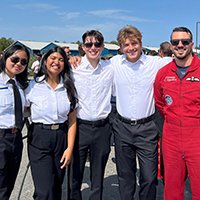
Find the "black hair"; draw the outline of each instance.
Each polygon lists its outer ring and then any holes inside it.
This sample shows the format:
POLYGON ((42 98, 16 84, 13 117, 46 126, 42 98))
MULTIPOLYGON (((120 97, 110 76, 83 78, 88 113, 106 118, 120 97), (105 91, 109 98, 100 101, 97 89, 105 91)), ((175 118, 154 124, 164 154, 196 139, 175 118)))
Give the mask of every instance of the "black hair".
POLYGON ((193 39, 192 33, 188 28, 184 27, 177 27, 175 28, 174 28, 170 37, 170 41, 172 38, 172 34, 175 32, 185 32, 190 35, 191 42, 193 39))
POLYGON ((104 37, 103 36, 99 31, 95 30, 92 30, 85 32, 82 36, 83 45, 85 43, 85 39, 89 36, 90 37, 95 37, 96 41, 97 39, 102 45, 104 42, 104 37))
POLYGON ((51 54, 56 52, 60 53, 63 58, 64 62, 64 68, 60 75, 63 79, 64 87, 66 88, 67 94, 71 104, 71 111, 73 111, 75 107, 78 100, 76 96, 77 92, 70 74, 70 65, 68 61, 68 59, 65 52, 62 48, 58 46, 53 46, 55 47, 51 47, 44 55, 41 62, 41 66, 37 74, 36 73, 34 78, 36 82, 41 82, 48 79, 49 75, 48 76, 47 68, 45 64, 45 62, 51 54), (37 81, 37 77, 39 77, 43 76, 44 74, 44 79, 40 80, 42 81, 37 81))
POLYGON ((28 58, 26 67, 25 67, 24 71, 19 74, 17 74, 15 75, 16 79, 19 83, 22 89, 25 89, 28 85, 28 71, 27 73, 28 64, 30 57, 30 55, 28 49, 23 45, 13 45, 11 46, 7 49, 3 55, 3 56, 0 61, 0 73, 5 72, 6 64, 6 60, 17 51, 22 50, 20 51, 25 51, 27 55, 28 58))

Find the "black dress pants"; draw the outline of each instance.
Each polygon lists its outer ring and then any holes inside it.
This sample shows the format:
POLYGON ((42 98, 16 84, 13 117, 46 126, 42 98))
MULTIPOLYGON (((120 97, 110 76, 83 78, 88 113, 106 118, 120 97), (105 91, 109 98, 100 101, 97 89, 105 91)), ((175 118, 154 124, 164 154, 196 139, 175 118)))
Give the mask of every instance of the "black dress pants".
POLYGON ((8 200, 14 187, 15 182, 19 169, 21 160, 23 145, 22 140, 22 136, 20 131, 13 134, 11 130, 1 129, 0 130, 0 200, 8 200))
POLYGON ((123 122, 116 118, 113 124, 115 144, 115 149, 117 170, 119 183, 119 189, 121 200, 135 200, 134 196, 136 187, 136 154, 138 157, 140 169, 140 180, 139 178, 140 185, 139 196, 140 200, 156 200, 157 171, 158 165, 158 132, 154 122, 152 120, 148 122, 141 124, 133 125, 123 122))
POLYGON ((85 165, 87 156, 89 149, 90 163, 90 174, 91 188, 89 200, 102 200, 103 185, 103 181, 105 168, 108 158, 110 151, 110 146, 111 126, 109 122, 105 123, 104 125, 98 126, 94 126, 87 124, 82 123, 78 121, 77 133, 76 138, 73 155, 72 169, 70 177, 72 177, 70 189, 71 189, 70 199, 77 200, 82 200, 81 192, 81 188, 84 172, 85 165))
POLYGON ((60 168, 62 164, 60 161, 66 147, 66 141, 67 125, 61 129, 55 130, 51 130, 43 129, 36 125, 31 125, 29 132, 29 143, 28 147, 30 163, 32 176, 34 184, 35 190, 33 197, 37 200, 61 200, 61 192, 62 184, 66 170, 60 168))

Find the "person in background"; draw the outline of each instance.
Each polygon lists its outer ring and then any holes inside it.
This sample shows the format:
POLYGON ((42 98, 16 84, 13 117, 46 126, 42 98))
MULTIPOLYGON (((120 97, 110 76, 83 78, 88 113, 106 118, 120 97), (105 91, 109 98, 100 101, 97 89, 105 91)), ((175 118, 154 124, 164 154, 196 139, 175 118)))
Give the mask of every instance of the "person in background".
POLYGON ((64 46, 62 47, 65 52, 68 59, 69 61, 71 53, 69 48, 70 47, 64 46))
POLYGON ((174 60, 161 69, 157 74, 154 85, 154 93, 156 105, 159 112, 164 119, 163 138, 163 143, 162 143, 165 172, 164 181, 165 185, 164 192, 164 200, 184 200, 184 195, 185 181, 189 173, 189 175, 193 200, 200 200, 200 184, 199 186, 200 174, 200 115, 199 109, 200 101, 200 61, 197 56, 193 52, 194 42, 191 40, 193 39, 191 31, 185 27, 177 27, 172 31, 171 38, 171 48, 174 55, 174 60))
POLYGON ((90 179, 91 181, 90 200, 102 200, 103 186, 104 173, 110 150, 111 125, 109 121, 109 115, 111 111, 111 96, 113 80, 113 67, 111 66, 109 61, 101 61, 100 56, 104 48, 104 37, 98 30, 91 30, 84 33, 82 37, 83 44, 82 45, 85 55, 77 69, 72 69, 72 75, 78 94, 79 106, 77 109, 77 133, 73 156, 72 169, 71 192, 70 199, 82 200, 81 189, 87 155, 89 150, 90 164, 90 179))
POLYGON ((31 67, 31 72, 34 72, 35 74, 38 73, 40 66, 40 62, 42 58, 42 54, 38 53, 36 56, 36 58, 37 60, 33 62, 32 66, 31 67))
POLYGON ((146 55, 153 56, 158 56, 159 55, 157 51, 153 50, 150 50, 150 51, 146 53, 146 55))
POLYGON ((0 200, 8 200, 14 187, 15 181, 19 170, 21 159, 23 146, 21 130, 22 130, 23 124, 22 111, 23 113, 25 103, 25 99, 23 90, 28 86, 27 75, 27 69, 30 56, 28 51, 25 46, 17 45, 13 45, 7 49, 0 61, 0 200))
POLYGON ((3 56, 3 53, 0 53, 0 60, 3 56))
POLYGON ((82 47, 82 43, 81 42, 78 46, 79 55, 82 57, 86 54, 85 53, 82 47))
POLYGON ((25 90, 26 100, 26 107, 30 106, 31 114, 31 123, 28 134, 28 147, 31 170, 32 175, 35 188, 33 198, 37 200, 61 200, 61 187, 65 173, 64 167, 68 165, 71 161, 76 131, 76 109, 77 105, 76 90, 70 75, 70 66, 66 54, 62 48, 56 46, 49 49, 43 57, 40 70, 36 75, 34 80, 30 81, 28 88, 25 90))
POLYGON ((165 59, 169 59, 170 63, 172 60, 172 52, 171 47, 169 42, 164 42, 160 44, 159 55, 160 57, 165 59))

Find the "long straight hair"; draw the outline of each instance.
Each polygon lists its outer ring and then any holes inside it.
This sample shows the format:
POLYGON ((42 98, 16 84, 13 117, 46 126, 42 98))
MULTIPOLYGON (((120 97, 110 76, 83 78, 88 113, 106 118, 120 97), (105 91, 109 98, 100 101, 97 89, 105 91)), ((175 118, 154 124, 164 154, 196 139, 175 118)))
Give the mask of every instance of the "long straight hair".
POLYGON ((43 81, 48 79, 49 77, 46 65, 45 66, 45 62, 51 54, 56 52, 60 53, 63 58, 64 62, 64 68, 60 75, 63 79, 64 87, 66 88, 67 94, 71 104, 71 111, 73 111, 75 107, 77 102, 78 102, 76 89, 74 85, 73 81, 70 74, 70 65, 68 61, 68 59, 65 52, 62 48, 58 46, 53 46, 55 47, 51 47, 44 55, 41 62, 41 66, 37 74, 36 73, 34 78, 36 82, 42 82, 43 81), (43 76, 44 74, 44 79, 43 79, 39 81, 37 79, 37 77, 39 77, 43 76))
POLYGON ((17 51, 22 50, 20 51, 24 51, 27 55, 28 58, 26 67, 25 67, 24 71, 19 74, 17 74, 15 75, 16 79, 19 83, 22 89, 25 89, 28 85, 28 71, 27 73, 28 64, 30 57, 29 51, 27 49, 24 45, 13 45, 11 46, 7 49, 3 55, 3 56, 0 60, 0 73, 5 72, 6 64, 6 60, 17 51))

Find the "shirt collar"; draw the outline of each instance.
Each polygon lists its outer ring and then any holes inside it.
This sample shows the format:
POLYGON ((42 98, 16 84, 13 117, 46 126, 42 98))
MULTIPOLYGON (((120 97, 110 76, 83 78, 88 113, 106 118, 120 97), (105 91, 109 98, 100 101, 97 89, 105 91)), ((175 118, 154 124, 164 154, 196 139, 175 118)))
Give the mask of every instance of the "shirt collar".
POLYGON ((81 63, 83 68, 86 69, 91 68, 91 69, 95 70, 103 65, 102 64, 103 61, 100 59, 98 65, 97 63, 97 67, 94 69, 92 67, 88 60, 87 61, 86 55, 82 58, 82 62, 81 63))
MULTIPOLYGON (((62 76, 60 78, 62 78, 60 79, 60 82, 56 88, 56 89, 54 90, 59 89, 59 88, 64 87, 63 78, 62 76)), ((44 79, 45 75, 42 76, 41 77, 37 77, 37 81, 40 81, 43 80, 42 83, 47 84, 49 86, 49 84, 46 82, 46 80, 44 79), (44 80, 43 79, 44 79, 44 80)))
MULTIPOLYGON (((190 65, 189 69, 188 70, 190 71, 197 70, 195 69, 199 67, 199 62, 200 64, 199 58, 193 53, 192 52, 193 56, 193 59, 191 64, 190 65)), ((176 59, 173 59, 170 66, 173 71, 176 71, 177 70, 177 66, 175 60, 176 59)))
POLYGON ((140 62, 143 64, 144 64, 147 58, 145 54, 144 55, 143 51, 141 51, 141 55, 139 59, 135 62, 134 63, 130 62, 126 59, 126 57, 123 53, 121 61, 122 65, 123 63, 127 63, 128 65, 132 65, 136 64, 140 62))
MULTIPOLYGON (((4 83, 7 84, 10 79, 10 78, 5 72, 1 72, 3 73, 0 73, 0 76, 4 83)), ((12 78, 15 82, 16 84, 17 82, 16 77, 12 78)))

